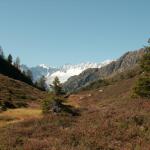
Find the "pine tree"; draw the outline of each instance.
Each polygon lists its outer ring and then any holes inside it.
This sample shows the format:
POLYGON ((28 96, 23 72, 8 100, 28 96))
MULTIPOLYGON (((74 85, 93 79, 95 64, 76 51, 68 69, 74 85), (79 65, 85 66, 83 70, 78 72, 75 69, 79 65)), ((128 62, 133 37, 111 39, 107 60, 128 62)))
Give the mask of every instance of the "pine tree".
POLYGON ((55 77, 55 78, 52 85, 51 86, 56 96, 57 95, 58 96, 62 94, 63 93, 62 90, 62 86, 58 77, 55 77))
POLYGON ((14 66, 19 69, 20 69, 20 59, 21 58, 17 57, 14 63, 14 66))
POLYGON ((5 59, 4 53, 2 47, 0 45, 0 58, 5 59))
POLYGON ((26 75, 30 80, 34 80, 33 79, 32 71, 31 70, 27 70, 26 75))
MULTIPOLYGON (((140 62, 140 66, 141 66, 142 73, 139 79, 135 88, 135 90, 134 88, 136 94, 142 97, 145 97, 150 98, 150 45, 146 47, 146 53, 143 57, 140 62)), ((150 39, 148 43, 150 44, 150 39)))
POLYGON ((10 64, 12 64, 13 60, 13 58, 11 54, 9 54, 7 59, 10 64))
POLYGON ((44 76, 43 76, 37 81, 36 81, 35 85, 40 89, 44 91, 46 90, 46 82, 45 84, 46 80, 44 76))

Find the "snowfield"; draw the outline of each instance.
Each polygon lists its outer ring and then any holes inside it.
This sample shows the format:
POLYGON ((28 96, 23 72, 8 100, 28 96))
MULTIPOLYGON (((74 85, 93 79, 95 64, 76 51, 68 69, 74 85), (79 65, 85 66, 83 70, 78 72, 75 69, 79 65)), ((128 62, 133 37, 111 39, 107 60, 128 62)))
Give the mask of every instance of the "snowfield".
POLYGON ((59 78, 61 83, 62 83, 66 82, 69 78, 73 76, 78 75, 84 71, 85 70, 89 68, 100 68, 110 63, 111 61, 109 60, 107 60, 103 62, 98 64, 96 63, 83 63, 75 65, 65 65, 60 68, 61 69, 51 74, 49 74, 46 76, 47 80, 47 83, 50 84, 51 84, 56 76, 59 78))

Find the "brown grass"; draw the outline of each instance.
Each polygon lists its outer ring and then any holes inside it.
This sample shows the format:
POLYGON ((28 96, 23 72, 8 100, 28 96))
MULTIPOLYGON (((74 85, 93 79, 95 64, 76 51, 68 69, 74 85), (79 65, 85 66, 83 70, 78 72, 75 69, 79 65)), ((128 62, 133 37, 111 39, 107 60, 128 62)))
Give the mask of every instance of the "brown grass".
POLYGON ((126 79, 115 83, 115 84, 100 88, 100 89, 82 92, 75 95, 71 95, 69 99, 69 103, 74 105, 81 109, 81 115, 77 117, 74 117, 66 115, 51 114, 47 116, 40 118, 32 118, 19 123, 9 125, 0 129, 0 149, 9 150, 23 149, 28 150, 150 150, 150 100, 146 99, 136 98, 131 98, 131 93, 133 86, 135 82, 135 78, 131 79, 126 79))
POLYGON ((0 127, 3 127, 9 124, 10 124, 26 120, 33 118, 40 118, 42 115, 42 111, 40 109, 26 108, 22 108, 18 109, 11 109, 0 113, 0 127))
POLYGON ((4 101, 21 102, 25 102, 29 104, 31 103, 34 107, 33 102, 36 101, 36 105, 37 107, 37 103, 41 100, 47 96, 47 94, 46 93, 39 90, 23 82, 16 80, 10 78, 6 76, 4 76, 0 74, 0 101, 4 101))

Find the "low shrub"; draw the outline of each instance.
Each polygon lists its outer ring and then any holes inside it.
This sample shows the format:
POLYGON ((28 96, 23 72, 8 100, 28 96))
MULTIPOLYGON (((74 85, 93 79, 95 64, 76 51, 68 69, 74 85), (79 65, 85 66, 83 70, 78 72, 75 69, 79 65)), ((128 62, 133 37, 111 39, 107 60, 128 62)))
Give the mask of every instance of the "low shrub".
POLYGON ((42 108, 43 114, 47 114, 51 112, 56 113, 66 113, 70 114, 74 116, 79 115, 78 110, 77 110, 74 108, 72 106, 63 104, 63 103, 65 100, 64 98, 60 97, 53 96, 51 97, 50 98, 43 101, 42 104, 42 108))
MULTIPOLYGON (((53 96, 49 97, 49 98, 42 101, 42 110, 44 114, 48 113, 52 111, 54 111, 57 109, 59 109, 59 108, 64 101, 65 100, 61 98, 56 96, 53 96)), ((60 110, 57 110, 58 111, 60 110)))

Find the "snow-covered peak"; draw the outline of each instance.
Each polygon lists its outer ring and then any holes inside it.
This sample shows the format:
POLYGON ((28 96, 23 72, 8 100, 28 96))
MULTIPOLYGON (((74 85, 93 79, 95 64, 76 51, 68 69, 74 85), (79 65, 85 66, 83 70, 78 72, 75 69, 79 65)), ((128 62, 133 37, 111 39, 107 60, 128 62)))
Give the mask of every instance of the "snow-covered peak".
POLYGON ((89 68, 100 68, 110 63, 112 61, 110 60, 106 60, 100 63, 93 63, 89 62, 72 65, 73 64, 66 64, 62 66, 57 68, 55 67, 51 67, 47 65, 43 64, 37 65, 39 66, 29 68, 25 66, 22 65, 22 70, 26 71, 26 70, 30 69, 32 71, 33 77, 34 82, 38 80, 43 76, 45 76, 47 80, 47 83, 50 84, 51 84, 55 77, 57 76, 60 80, 61 83, 63 83, 67 81, 71 76, 79 75, 81 73, 85 70, 89 68))
POLYGON ((48 66, 44 64, 40 64, 39 67, 41 67, 45 69, 49 69, 49 67, 48 66))
POLYGON ((67 81, 71 76, 79 75, 81 73, 85 70, 89 68, 100 68, 110 63, 111 61, 112 60, 107 60, 101 63, 90 63, 90 62, 73 65, 69 64, 64 65, 61 67, 55 72, 50 75, 50 74, 46 76, 47 80, 48 85, 49 84, 52 83, 52 82, 56 76, 59 78, 61 83, 63 83, 67 81))
POLYGON ((100 63, 93 63, 89 62, 72 65, 70 64, 66 64, 61 67, 60 66, 60 70, 64 70, 63 71, 70 69, 79 69, 84 70, 90 68, 100 68, 105 65, 109 64, 111 61, 112 60, 106 60, 100 63))

